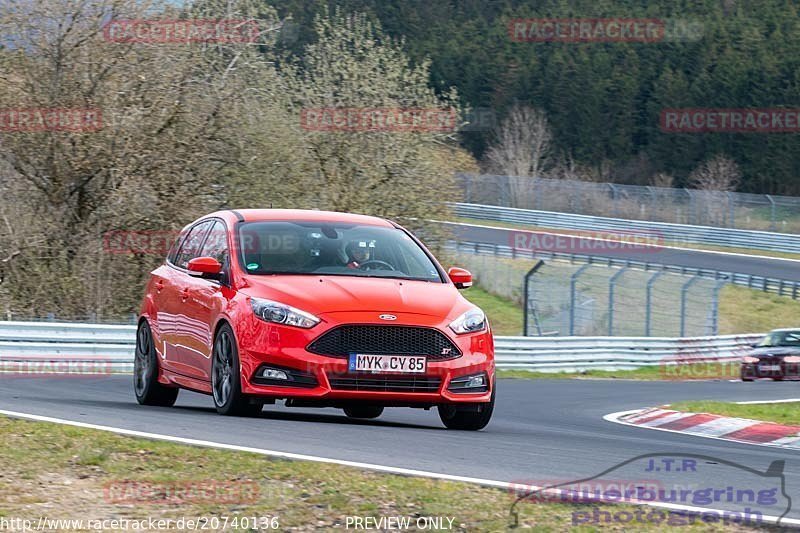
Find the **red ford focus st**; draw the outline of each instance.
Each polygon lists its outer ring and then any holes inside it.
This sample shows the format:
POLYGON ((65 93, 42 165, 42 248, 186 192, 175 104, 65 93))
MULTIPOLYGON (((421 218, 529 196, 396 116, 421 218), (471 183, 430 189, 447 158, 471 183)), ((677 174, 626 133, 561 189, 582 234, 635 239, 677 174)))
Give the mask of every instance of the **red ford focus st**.
POLYGON ((377 418, 387 406, 436 408, 447 428, 477 430, 486 426, 492 414, 495 395, 494 345, 485 314, 461 296, 457 290, 471 286, 471 274, 455 267, 446 272, 421 242, 399 225, 379 218, 330 212, 291 210, 243 210, 214 212, 188 226, 174 244, 164 264, 152 272, 141 309, 134 369, 134 388, 139 404, 172 406, 180 388, 211 394, 218 413, 226 415, 258 414, 264 404, 286 399, 286 406, 340 408, 352 418, 377 418))

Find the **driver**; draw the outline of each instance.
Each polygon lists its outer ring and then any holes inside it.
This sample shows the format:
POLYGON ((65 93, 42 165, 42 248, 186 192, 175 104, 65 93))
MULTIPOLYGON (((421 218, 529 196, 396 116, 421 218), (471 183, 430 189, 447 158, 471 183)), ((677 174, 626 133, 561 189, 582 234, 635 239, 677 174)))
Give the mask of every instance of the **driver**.
POLYGON ((346 245, 346 252, 348 259, 347 267, 353 269, 358 269, 364 263, 370 259, 370 250, 367 242, 361 241, 352 241, 346 245))

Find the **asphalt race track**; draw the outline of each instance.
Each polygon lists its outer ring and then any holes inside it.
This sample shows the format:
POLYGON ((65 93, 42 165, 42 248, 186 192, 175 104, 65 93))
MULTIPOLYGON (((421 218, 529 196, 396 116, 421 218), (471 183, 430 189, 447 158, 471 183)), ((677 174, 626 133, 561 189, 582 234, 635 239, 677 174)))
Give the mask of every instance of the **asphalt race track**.
MULTIPOLYGON (((785 491, 797 503, 787 516, 800 519, 800 452, 776 448, 735 443, 626 426, 606 421, 601 417, 609 413, 668 403, 680 399, 718 399, 734 401, 797 398, 797 382, 648 382, 592 380, 499 380, 498 401, 492 423, 480 433, 444 430, 435 411, 390 408, 376 421, 350 421, 337 409, 291 409, 281 405, 267 406, 259 418, 227 418, 215 414, 210 397, 182 391, 174 408, 143 407, 136 404, 129 376, 0 378, 0 409, 133 430, 258 448, 501 481, 543 484, 553 480, 588 479, 641 454, 672 453, 711 456, 701 463, 705 476, 719 486, 748 486, 753 474, 718 462, 727 461, 763 472, 776 460, 785 460, 785 491)), ((639 477, 653 479, 655 472, 639 473, 639 477)))
MULTIPOLYGON (((614 250, 612 254, 605 250, 583 250, 579 243, 572 246, 566 245, 563 251, 567 252, 571 249, 581 254, 603 257, 609 256, 619 259, 629 259, 635 261, 648 261, 662 264, 738 273, 792 281, 800 281, 800 261, 786 259, 725 253, 663 247, 645 252, 634 250, 614 250)), ((456 238, 462 241, 486 243, 509 246, 514 234, 523 231, 540 235, 548 234, 547 231, 516 230, 503 228, 491 227, 491 221, 487 221, 487 226, 460 224, 451 225, 456 238)), ((572 240, 569 236, 563 235, 563 239, 572 240)))

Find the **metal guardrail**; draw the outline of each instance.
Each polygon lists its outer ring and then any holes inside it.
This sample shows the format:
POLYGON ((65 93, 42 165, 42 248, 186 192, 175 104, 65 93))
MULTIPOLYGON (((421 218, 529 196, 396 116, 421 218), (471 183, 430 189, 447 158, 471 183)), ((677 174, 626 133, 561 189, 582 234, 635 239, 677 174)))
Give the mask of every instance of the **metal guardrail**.
MULTIPOLYGON (((618 370, 688 361, 735 360, 741 358, 747 348, 761 338, 764 334, 750 334, 713 337, 684 338, 578 337, 495 337, 497 367, 503 369, 520 369, 550 372, 559 371, 578 371, 588 369, 618 370)), ((34 374, 43 373, 90 374, 127 373, 132 372, 135 335, 135 326, 111 326, 87 324, 14 322, 0 322, 0 371, 7 373, 34 374)))
POLYGON ((754 343, 762 338, 764 334, 749 334, 711 337, 684 338, 630 337, 495 337, 495 355, 498 368, 509 369, 534 370, 544 372, 572 372, 584 370, 627 370, 649 366, 664 366, 697 362, 720 361, 739 361, 754 343))
POLYGON ((609 231, 624 234, 646 234, 652 237, 666 242, 707 244, 717 246, 746 248, 796 253, 800 253, 800 235, 774 232, 676 224, 594 216, 547 211, 519 209, 507 207, 461 203, 451 203, 454 213, 461 217, 529 225, 545 228, 580 230, 591 232, 609 231))
POLYGON ((116 325, 51 322, 0 322, 0 373, 32 375, 39 374, 68 374, 75 375, 121 373, 130 373, 133 369, 133 356, 137 327, 128 325, 116 325))
POLYGON ((786 280, 720 270, 689 267, 615 257, 540 250, 522 250, 510 246, 487 243, 464 241, 450 241, 445 244, 445 248, 452 250, 507 258, 536 260, 541 259, 557 259, 574 263, 600 265, 609 267, 636 268, 647 271, 662 271, 689 276, 693 276, 722 281, 800 300, 800 283, 786 280))

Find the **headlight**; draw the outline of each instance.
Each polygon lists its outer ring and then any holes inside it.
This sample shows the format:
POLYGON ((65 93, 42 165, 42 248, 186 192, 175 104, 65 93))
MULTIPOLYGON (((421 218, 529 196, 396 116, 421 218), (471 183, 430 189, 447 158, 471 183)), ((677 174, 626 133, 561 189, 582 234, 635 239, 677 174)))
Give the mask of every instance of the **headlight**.
POLYGON ((265 321, 280 324, 308 329, 313 327, 319 323, 320 319, 311 314, 284 304, 270 300, 255 298, 251 298, 251 305, 254 312, 257 317, 265 321))
POLYGON ((475 308, 468 311, 451 323, 449 327, 457 334, 463 334, 477 332, 486 329, 486 317, 482 310, 475 308))

